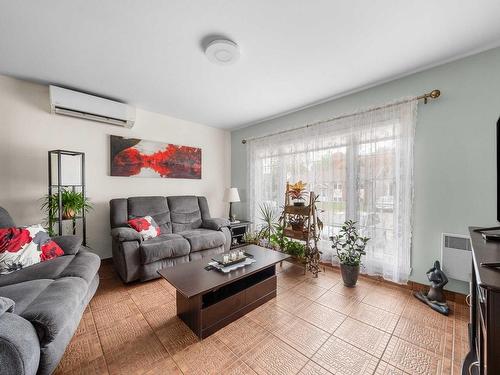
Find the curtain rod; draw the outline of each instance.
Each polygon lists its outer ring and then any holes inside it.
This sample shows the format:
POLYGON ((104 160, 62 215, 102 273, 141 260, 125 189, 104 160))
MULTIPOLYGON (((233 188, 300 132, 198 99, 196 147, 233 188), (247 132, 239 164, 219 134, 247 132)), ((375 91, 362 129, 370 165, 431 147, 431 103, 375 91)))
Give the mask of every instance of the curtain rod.
POLYGON ((434 88, 430 93, 426 93, 422 95, 389 104, 371 108, 358 112, 345 115, 341 115, 337 117, 330 118, 312 123, 299 127, 291 129, 288 129, 265 135, 261 136, 244 139, 242 140, 242 144, 246 144, 248 140, 252 140, 264 138, 270 136, 281 134, 297 130, 319 125, 336 120, 350 117, 361 114, 366 113, 388 107, 393 106, 404 103, 414 100, 424 100, 424 104, 427 104, 429 98, 432 99, 437 99, 441 94, 440 90, 434 88))

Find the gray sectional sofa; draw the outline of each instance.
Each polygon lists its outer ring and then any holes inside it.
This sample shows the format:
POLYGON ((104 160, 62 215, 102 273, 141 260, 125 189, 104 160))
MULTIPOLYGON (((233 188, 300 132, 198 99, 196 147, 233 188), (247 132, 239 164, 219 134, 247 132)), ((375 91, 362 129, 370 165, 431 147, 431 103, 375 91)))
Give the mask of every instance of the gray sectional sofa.
POLYGON ((211 218, 207 201, 205 197, 190 196, 149 196, 114 199, 110 201, 110 218, 114 265, 123 282, 144 281, 159 277, 158 270, 177 264, 208 257, 229 250, 231 243, 231 236, 229 228, 229 220, 223 219, 211 218), (145 216, 151 216, 161 228, 160 236, 143 241, 139 233, 127 225, 128 219, 145 216))
MULTIPOLYGON (((81 246, 81 239, 75 236, 52 237, 64 251, 65 255, 14 272, 0 277, 0 373, 21 375, 26 374, 51 374, 57 366, 65 350, 78 326, 85 308, 94 294, 99 283, 98 271, 100 264, 100 258, 81 246)), ((15 224, 6 210, 0 207, 0 228, 13 227, 15 224)))

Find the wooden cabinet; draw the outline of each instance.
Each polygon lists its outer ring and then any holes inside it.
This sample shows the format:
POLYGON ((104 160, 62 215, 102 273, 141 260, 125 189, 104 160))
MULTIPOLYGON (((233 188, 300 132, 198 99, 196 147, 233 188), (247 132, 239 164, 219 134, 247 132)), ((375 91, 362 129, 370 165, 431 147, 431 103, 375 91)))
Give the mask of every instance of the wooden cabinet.
POLYGON ((487 375, 495 375, 500 374, 500 268, 489 268, 480 265, 486 262, 500 262, 500 242, 492 241, 485 241, 480 234, 474 231, 475 227, 470 227, 473 260, 472 265, 472 275, 470 293, 470 302, 469 345, 469 352, 464 360, 462 368, 462 375, 476 374, 487 375))

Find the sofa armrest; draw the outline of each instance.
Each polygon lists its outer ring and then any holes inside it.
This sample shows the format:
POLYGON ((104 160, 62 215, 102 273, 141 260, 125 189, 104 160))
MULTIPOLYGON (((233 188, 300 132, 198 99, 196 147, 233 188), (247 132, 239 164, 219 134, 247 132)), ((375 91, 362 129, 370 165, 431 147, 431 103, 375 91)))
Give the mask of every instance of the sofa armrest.
POLYGON ((81 246, 82 242, 82 238, 78 236, 72 235, 61 235, 63 236, 58 236, 52 237, 52 240, 56 242, 62 249, 64 251, 65 255, 72 255, 76 254, 79 250, 81 246))
POLYGON ((125 227, 119 227, 117 228, 113 228, 111 231, 111 236, 116 240, 119 242, 132 241, 138 241, 140 244, 142 241, 142 237, 140 233, 135 230, 131 228, 125 227))
POLYGON ((7 312, 0 316, 0 362, 1 364, 0 373, 5 374, 35 375, 38 369, 40 358, 40 346, 37 334, 32 324, 23 318, 13 313, 7 312))
POLYGON ((221 230, 221 228, 225 227, 229 227, 230 223, 228 219, 220 218, 211 218, 209 219, 204 219, 202 222, 202 227, 207 229, 216 230, 221 230))

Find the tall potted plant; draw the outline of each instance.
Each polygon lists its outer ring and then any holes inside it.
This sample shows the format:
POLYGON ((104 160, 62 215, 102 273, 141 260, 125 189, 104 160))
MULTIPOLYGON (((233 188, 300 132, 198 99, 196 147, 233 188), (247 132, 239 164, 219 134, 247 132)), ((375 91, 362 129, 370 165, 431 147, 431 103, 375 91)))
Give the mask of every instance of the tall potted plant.
POLYGON ((338 235, 330 237, 330 239, 333 243, 332 248, 335 249, 340 263, 340 267, 344 285, 348 287, 354 287, 357 282, 360 270, 361 261, 361 257, 366 254, 365 249, 366 245, 369 240, 369 237, 363 237, 359 235, 355 226, 356 222, 348 219, 342 226, 338 235))

